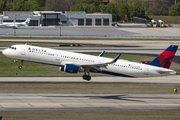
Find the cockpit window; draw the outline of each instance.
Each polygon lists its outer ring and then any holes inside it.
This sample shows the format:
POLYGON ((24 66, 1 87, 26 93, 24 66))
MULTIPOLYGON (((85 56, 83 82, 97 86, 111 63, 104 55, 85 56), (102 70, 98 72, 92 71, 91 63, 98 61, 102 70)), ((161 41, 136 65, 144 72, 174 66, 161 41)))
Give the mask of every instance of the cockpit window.
POLYGON ((9 47, 9 49, 13 49, 16 50, 16 47, 9 47))

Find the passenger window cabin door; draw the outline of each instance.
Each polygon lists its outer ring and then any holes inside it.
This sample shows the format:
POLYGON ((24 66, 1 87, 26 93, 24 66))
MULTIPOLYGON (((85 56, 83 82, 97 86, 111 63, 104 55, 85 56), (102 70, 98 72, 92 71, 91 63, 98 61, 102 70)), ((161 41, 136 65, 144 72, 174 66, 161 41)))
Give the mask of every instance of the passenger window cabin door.
POLYGON ((149 74, 149 68, 150 67, 146 66, 144 68, 144 74, 147 75, 149 74))
POLYGON ((26 47, 21 47, 21 55, 26 55, 26 47))
POLYGON ((60 61, 60 52, 56 52, 56 56, 55 60, 60 61))

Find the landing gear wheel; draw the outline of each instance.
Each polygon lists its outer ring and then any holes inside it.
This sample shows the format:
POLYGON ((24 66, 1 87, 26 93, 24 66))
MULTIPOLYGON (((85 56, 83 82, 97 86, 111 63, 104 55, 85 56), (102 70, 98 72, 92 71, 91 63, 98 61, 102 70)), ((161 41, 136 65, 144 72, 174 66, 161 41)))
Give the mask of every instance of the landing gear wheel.
POLYGON ((83 75, 83 79, 86 80, 87 80, 87 75, 83 75))
POLYGON ((87 76, 86 80, 89 81, 91 80, 91 76, 87 76))
POLYGON ((20 66, 17 68, 22 69, 23 60, 21 60, 20 66))
POLYGON ((20 69, 22 69, 22 66, 17 67, 20 69))
POLYGON ((81 77, 85 80, 90 81, 91 80, 91 76, 89 76, 89 69, 85 69, 87 70, 84 70, 84 75, 81 77), (86 74, 87 72, 87 76, 86 74))

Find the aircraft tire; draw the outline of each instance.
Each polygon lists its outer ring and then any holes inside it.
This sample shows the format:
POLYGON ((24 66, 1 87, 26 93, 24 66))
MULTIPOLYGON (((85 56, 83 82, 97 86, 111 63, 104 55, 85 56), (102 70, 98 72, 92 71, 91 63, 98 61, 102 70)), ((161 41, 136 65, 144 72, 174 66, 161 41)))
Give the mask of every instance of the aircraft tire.
POLYGON ((87 75, 83 75, 83 79, 86 80, 87 80, 87 75))
POLYGON ((87 76, 86 80, 89 81, 91 80, 91 76, 87 76))

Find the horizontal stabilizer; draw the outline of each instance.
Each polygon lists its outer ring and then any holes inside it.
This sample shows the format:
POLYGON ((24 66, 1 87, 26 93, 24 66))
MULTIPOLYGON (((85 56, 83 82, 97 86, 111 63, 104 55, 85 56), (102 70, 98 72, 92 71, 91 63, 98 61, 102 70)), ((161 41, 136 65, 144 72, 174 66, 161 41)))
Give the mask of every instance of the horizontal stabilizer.
POLYGON ((171 70, 159 70, 161 71, 156 71, 160 74, 168 74, 175 75, 177 73, 175 71, 171 70))

